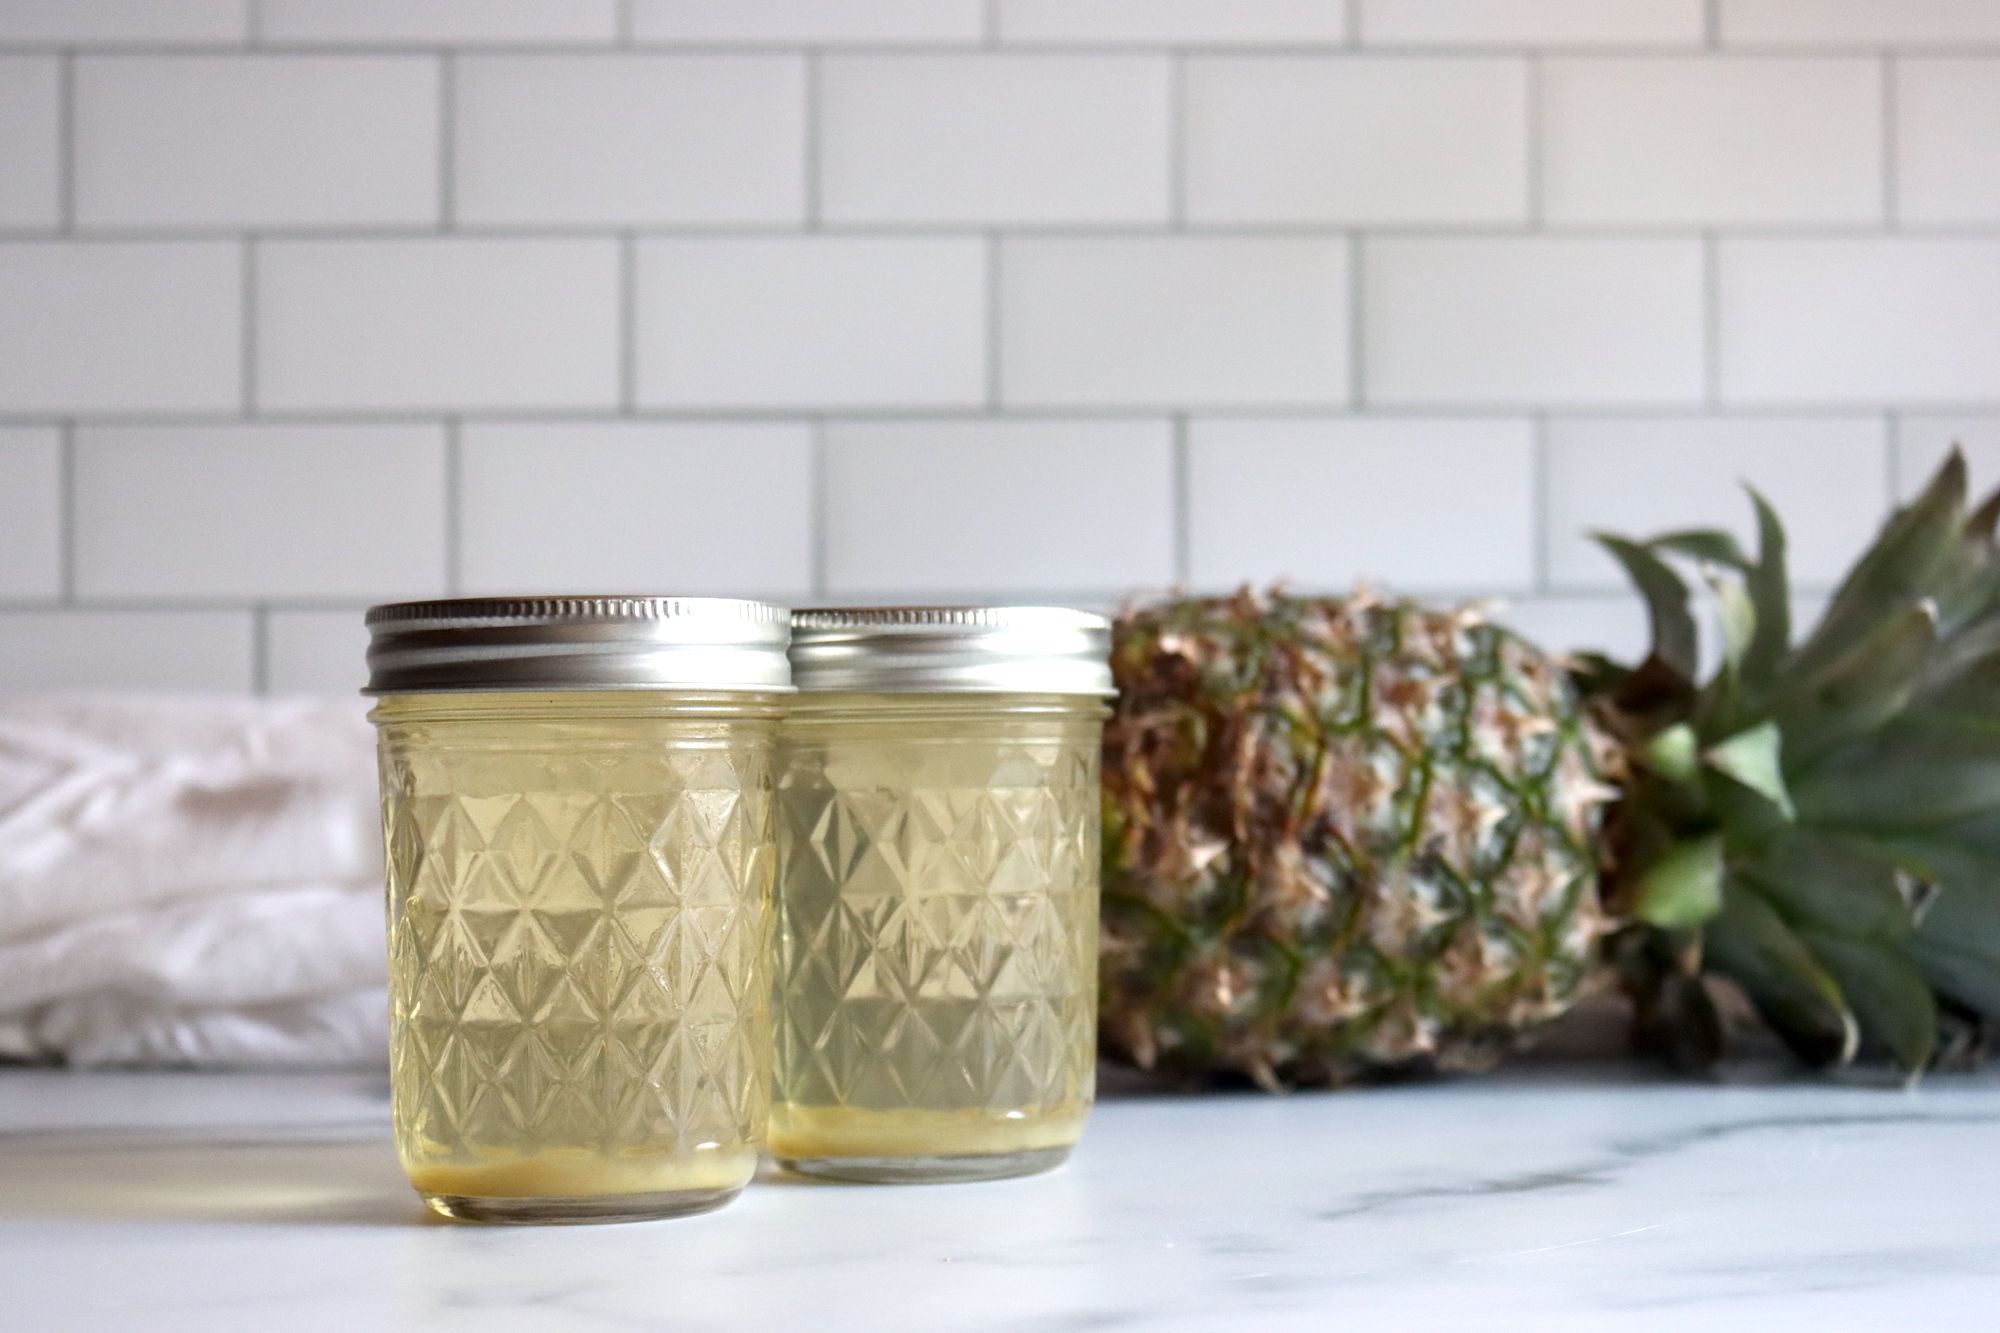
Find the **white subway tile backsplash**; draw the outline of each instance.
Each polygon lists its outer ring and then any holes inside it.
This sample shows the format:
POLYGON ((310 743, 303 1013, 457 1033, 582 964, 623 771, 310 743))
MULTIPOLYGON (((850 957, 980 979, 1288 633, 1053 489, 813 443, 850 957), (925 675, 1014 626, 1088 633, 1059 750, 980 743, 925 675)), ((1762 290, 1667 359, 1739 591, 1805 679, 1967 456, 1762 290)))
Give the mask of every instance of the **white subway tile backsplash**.
POLYGON ((1348 400, 1347 251, 1342 241, 1313 238, 1142 238, 1015 239, 1003 241, 1000 320, 1002 397, 1013 406, 1342 405, 1348 400))
POLYGON ((362 607, 340 611, 272 611, 265 623, 265 693, 277 695, 319 695, 352 698, 367 684, 366 652, 369 640, 362 607))
POLYGON ((1795 582, 1824 586, 1836 581, 1873 535, 1887 506, 1886 432, 1883 420, 1873 416, 1801 418, 1562 419, 1549 423, 1547 509, 1549 581, 1561 588, 1623 587, 1623 575, 1587 536, 1598 529, 1637 539, 1688 526, 1724 528, 1735 532, 1749 551, 1757 549, 1754 511, 1739 482, 1754 485, 1776 506, 1787 527, 1789 569, 1795 582))
POLYGON ((89 690, 147 690, 246 693, 253 688, 253 620, 249 611, 102 611, 58 610, 0 612, 0 693, 89 690))
POLYGON ((0 6, 0 43, 64 46, 126 43, 177 44, 241 42, 247 35, 251 0, 9 0, 0 6))
POLYGON ((1697 46, 1704 40, 1704 0, 1486 0, 1360 0, 1360 36, 1365 45, 1697 46))
POLYGON ((0 411, 49 414, 141 411, 234 410, 241 402, 242 328, 242 262, 240 245, 230 241, 120 242, 0 242, 0 411))
POLYGON ((1543 72, 1544 206, 1548 221, 1569 224, 1685 224, 1878 222, 1883 217, 1882 77, 1877 61, 1847 58, 1706 57, 1626 58, 1550 59, 1543 72))
POLYGON ((0 682, 348 692, 361 684, 368 601, 439 593, 622 588, 901 601, 1030 597, 1108 605, 1131 588, 1275 579, 1335 590, 1362 576, 1425 596, 1518 596, 1500 615, 1553 645, 1642 649, 1644 615, 1578 529, 1750 523, 1736 478, 1758 480, 1786 512, 1806 586, 1826 588, 1880 519, 1960 439, 1982 490, 2000 471, 2000 0, 0 0, 0 608, 0 682))
POLYGON ((618 36, 618 0, 261 0, 261 35, 266 42, 385 44, 400 43, 432 45, 450 43, 474 46, 522 42, 609 43, 618 36))
POLYGON ((977 42, 983 31, 983 0, 632 0, 634 33, 642 41, 811 43, 977 42))
POLYGON ((0 227, 53 228, 60 219, 60 153, 59 70, 57 58, 49 56, 0 56, 0 167, 0 227))
POLYGON ((1030 41, 1238 43, 1339 43, 1347 38, 1345 5, 1329 0, 998 0, 999 32, 1005 41, 1030 41))
POLYGON ((1169 66, 1164 56, 943 54, 828 57, 820 68, 821 215, 831 222, 1043 223, 1165 222, 1169 208, 1169 66))
POLYGON ((1962 449, 1967 459, 1973 503, 1978 502, 2000 485, 2000 413, 1973 415, 1908 415, 1896 422, 1896 492, 1899 500, 1919 494, 1955 444, 1962 449))
POLYGON ((434 59, 411 56, 192 56, 83 58, 77 64, 75 195, 78 222, 91 226, 433 224, 438 216, 438 68, 434 59))
POLYGON ((439 426, 232 425, 79 429, 75 445, 76 585, 85 598, 223 598, 419 596, 442 587, 445 564, 444 438, 439 426))
POLYGON ((1526 62, 1503 58, 1242 56, 1190 58, 1186 72, 1187 214, 1196 222, 1523 222, 1528 214, 1528 87, 1526 62))
POLYGON ((2000 319, 2000 239, 1807 238, 1803 239, 1723 239, 1720 248, 1720 352, 1722 397, 1732 403, 1853 403, 2000 402, 2000 319))
POLYGON ((456 75, 456 217, 468 224, 801 223, 804 217, 805 141, 805 61, 794 55, 577 56, 469 56, 459 62, 456 75))
POLYGON ((461 460, 462 579, 470 593, 562 593, 662 591, 693 595, 797 597, 810 591, 813 575, 811 430, 803 424, 725 423, 676 424, 650 423, 472 424, 464 429, 461 460))
POLYGON ((1905 223, 1932 224, 2000 223, 2000 79, 2000 59, 1905 59, 1895 65, 1897 216, 1905 223))
POLYGON ((985 399, 985 247, 973 238, 787 238, 655 239, 640 242, 637 291, 637 382, 639 402, 650 406, 719 408, 973 405, 985 399))
POLYGON ((831 594, 899 594, 943 589, 958 595, 1110 593, 1166 584, 1173 576, 1171 429, 1165 421, 912 421, 844 423, 828 426, 826 464, 826 585, 831 594))
POLYGON ((1534 581, 1535 466, 1532 425, 1523 419, 1196 419, 1189 428, 1189 577, 1198 588, 1225 589, 1245 581, 1261 584, 1281 579, 1312 588, 1343 589, 1360 578, 1401 591, 1487 591, 1529 587, 1534 581))
POLYGON ((2000 7, 1987 0, 1720 0, 1721 37, 1726 44, 1781 44, 1805 46, 1838 46, 1921 45, 1990 42, 2000 38, 2000 7))
POLYGON ((1703 385, 1702 267, 1699 244, 1691 239, 1497 238, 1371 238, 1366 242, 1362 286, 1366 400, 1373 404, 1691 403, 1700 399, 1703 385))
POLYGON ((304 240, 261 242, 258 252, 257 398, 262 407, 285 409, 410 409, 610 407, 619 401, 619 268, 616 241, 605 239, 440 238, 397 240, 304 240))
POLYGON ((0 427, 0 599, 54 599, 62 593, 63 495, 61 444, 58 430, 48 427, 0 427))

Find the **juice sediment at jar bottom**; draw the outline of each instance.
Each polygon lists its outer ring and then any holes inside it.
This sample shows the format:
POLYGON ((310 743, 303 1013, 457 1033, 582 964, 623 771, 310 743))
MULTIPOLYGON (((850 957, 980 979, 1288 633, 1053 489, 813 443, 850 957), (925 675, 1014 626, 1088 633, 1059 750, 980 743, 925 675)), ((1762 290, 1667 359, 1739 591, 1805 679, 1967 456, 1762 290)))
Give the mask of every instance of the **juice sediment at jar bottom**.
POLYGON ((786 699, 775 691, 613 690, 390 693, 377 705, 390 884, 391 1068, 396 1145, 411 1182, 435 1210, 487 1221, 609 1220, 697 1211, 729 1200, 754 1174, 769 1109, 773 742, 786 699))
POLYGON ((1100 815, 1098 764, 1103 705, 1094 695, 984 692, 850 693, 807 689, 798 695, 780 741, 777 1078, 769 1148, 786 1165, 815 1174, 877 1180, 970 1179, 1043 1169, 1060 1161, 1082 1132, 1093 1096, 1100 815))

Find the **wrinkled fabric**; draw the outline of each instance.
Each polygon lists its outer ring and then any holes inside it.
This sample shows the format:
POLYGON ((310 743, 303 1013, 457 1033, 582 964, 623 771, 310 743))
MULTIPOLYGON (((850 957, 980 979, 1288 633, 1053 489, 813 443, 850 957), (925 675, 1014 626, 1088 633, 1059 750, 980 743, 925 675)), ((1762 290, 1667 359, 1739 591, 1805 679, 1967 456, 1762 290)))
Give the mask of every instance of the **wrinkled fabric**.
POLYGON ((382 860, 372 731, 360 702, 121 695, 0 698, 0 1056, 64 1059, 75 1064, 160 1064, 253 1067, 382 1064, 386 1058, 382 860))

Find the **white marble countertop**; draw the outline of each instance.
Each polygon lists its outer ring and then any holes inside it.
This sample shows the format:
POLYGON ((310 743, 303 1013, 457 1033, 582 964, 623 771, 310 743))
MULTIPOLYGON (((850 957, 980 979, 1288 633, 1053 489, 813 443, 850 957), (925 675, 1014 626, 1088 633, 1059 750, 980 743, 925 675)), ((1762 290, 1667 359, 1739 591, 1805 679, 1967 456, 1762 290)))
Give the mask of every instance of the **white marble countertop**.
POLYGON ((1046 1177, 982 1185, 862 1188, 767 1178, 721 1213, 661 1223, 540 1229, 472 1228, 429 1220, 403 1181, 389 1145, 385 1082, 371 1077, 0 1072, 0 1327, 9 1333, 462 1330, 496 1333, 604 1330, 793 1330, 834 1333, 966 1330, 1453 1330, 1990 1330, 2000 1325, 2000 1074, 1931 1077, 1914 1093, 1813 1082, 1714 1085, 1665 1082, 1616 1065, 1521 1067, 1492 1077, 1329 1094, 1113 1098, 1102 1103, 1073 1162, 1046 1177))

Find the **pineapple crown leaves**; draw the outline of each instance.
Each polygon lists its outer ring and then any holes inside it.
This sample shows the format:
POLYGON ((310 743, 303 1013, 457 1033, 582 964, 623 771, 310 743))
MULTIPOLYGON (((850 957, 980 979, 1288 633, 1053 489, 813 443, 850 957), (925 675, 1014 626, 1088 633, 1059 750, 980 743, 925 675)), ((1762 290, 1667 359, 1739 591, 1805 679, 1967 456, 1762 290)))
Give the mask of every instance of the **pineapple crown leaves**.
MULTIPOLYGON (((1967 514, 1965 462, 1955 449, 1920 496, 1895 513, 1837 589, 1821 621, 1801 645, 1791 646, 1784 528, 1770 504, 1753 489, 1759 551, 1751 558, 1726 531, 1676 531, 1642 542, 1600 535, 1648 603, 1653 649, 1635 669, 1587 656, 1577 671, 1604 724, 1626 744, 1630 771, 1607 831, 1611 902, 1648 930, 1698 938, 1695 945, 1624 950, 1627 984, 1660 991, 1666 975, 1691 960, 1734 977, 1795 1050, 1816 1063, 1845 1063, 1865 1038, 1914 1071, 1933 1055, 1941 1013, 2000 1023, 2000 546, 2000 492, 1967 514), (1714 677, 1698 682, 1698 641, 1689 586, 1670 560, 1695 561, 1712 595, 1724 642, 1714 677)), ((1705 1000, 1681 987, 1683 1021, 1714 1024, 1705 1000)), ((1674 1049, 1713 1050, 1712 1036, 1670 1036, 1674 1049)))

